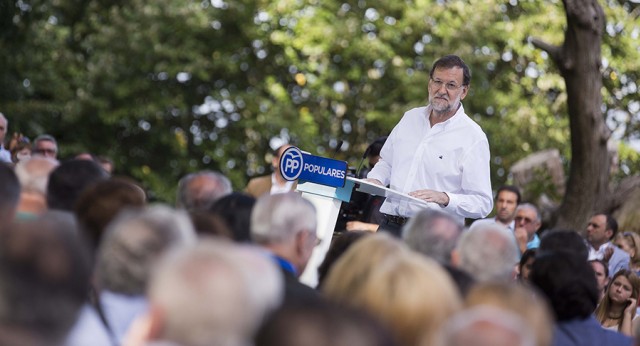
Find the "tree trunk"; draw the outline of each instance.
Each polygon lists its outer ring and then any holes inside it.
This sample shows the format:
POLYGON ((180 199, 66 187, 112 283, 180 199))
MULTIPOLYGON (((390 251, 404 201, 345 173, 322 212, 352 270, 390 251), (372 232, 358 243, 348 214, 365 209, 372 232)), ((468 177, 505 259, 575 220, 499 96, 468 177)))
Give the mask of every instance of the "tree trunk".
POLYGON ((558 211, 556 228, 582 230, 592 213, 605 209, 608 198, 609 168, 610 167, 607 147, 610 131, 607 127, 601 107, 602 103, 601 90, 602 86, 601 65, 601 49, 602 35, 605 23, 604 13, 597 0, 563 0, 567 19, 564 44, 559 48, 534 39, 533 44, 549 53, 558 67, 566 85, 571 136, 571 145, 572 153, 569 178, 564 199, 558 211))

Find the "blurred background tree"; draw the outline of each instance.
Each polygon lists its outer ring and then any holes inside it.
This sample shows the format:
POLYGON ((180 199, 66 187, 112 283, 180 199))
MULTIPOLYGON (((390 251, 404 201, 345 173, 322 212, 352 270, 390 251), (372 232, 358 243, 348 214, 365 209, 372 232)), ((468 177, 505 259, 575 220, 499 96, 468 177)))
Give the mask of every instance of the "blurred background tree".
MULTIPOLYGON (((560 0, 499 1, 495 0, 409 0, 405 1, 265 0, 206 1, 0 0, 0 110, 10 119, 10 129, 32 137, 47 132, 59 139, 62 159, 84 150, 114 158, 117 173, 140 179, 156 199, 172 203, 177 180, 186 173, 206 168, 220 170, 231 178, 235 189, 242 189, 249 177, 270 172, 270 149, 288 141, 312 153, 342 159, 355 166, 369 142, 389 133, 406 110, 426 103, 428 72, 435 58, 451 53, 461 55, 473 70, 472 88, 465 102, 466 112, 486 130, 492 150, 492 180, 494 187, 510 181, 509 169, 516 161, 539 150, 554 148, 560 150, 567 173, 571 155, 569 122, 564 81, 549 55, 529 42, 532 36, 559 46, 567 23, 560 0)), ((603 115, 623 151, 615 181, 639 172, 637 149, 640 131, 640 103, 636 83, 640 69, 640 5, 636 1, 601 1, 606 17, 602 49, 603 115)))

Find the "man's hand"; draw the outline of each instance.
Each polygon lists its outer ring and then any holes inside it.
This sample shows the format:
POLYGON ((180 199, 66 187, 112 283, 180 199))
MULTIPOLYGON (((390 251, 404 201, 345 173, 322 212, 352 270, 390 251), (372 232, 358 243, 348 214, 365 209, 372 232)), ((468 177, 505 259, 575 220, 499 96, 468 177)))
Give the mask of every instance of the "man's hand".
POLYGON ((514 230, 514 236, 515 234, 516 241, 521 253, 524 253, 527 249, 528 238, 528 234, 525 228, 516 226, 514 230))
POLYGON ((369 182, 370 182, 370 183, 382 186, 384 186, 379 180, 371 178, 367 178, 363 180, 369 182))
POLYGON ((359 221, 350 221, 346 223, 346 230, 349 231, 362 231, 377 232, 379 226, 380 225, 376 224, 367 223, 359 221))
POLYGON ((449 197, 446 193, 432 190, 424 189, 426 190, 420 190, 414 191, 409 193, 409 195, 416 198, 421 199, 427 202, 436 203, 443 206, 447 206, 449 203, 449 197))

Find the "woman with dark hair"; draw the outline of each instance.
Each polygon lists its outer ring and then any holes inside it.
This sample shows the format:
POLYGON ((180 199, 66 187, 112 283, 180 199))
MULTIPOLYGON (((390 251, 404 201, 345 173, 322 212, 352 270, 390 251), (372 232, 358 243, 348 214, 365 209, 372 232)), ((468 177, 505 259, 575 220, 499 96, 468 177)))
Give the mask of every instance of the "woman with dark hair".
POLYGON ((537 249, 527 249, 522 255, 518 267, 518 281, 523 282, 529 282, 529 277, 533 263, 534 263, 537 249))
POLYGON ((233 240, 237 242, 251 242, 250 235, 250 216, 256 201, 257 200, 253 197, 244 193, 234 192, 221 198, 214 203, 208 211, 216 215, 225 222, 227 227, 231 230, 233 240))
POLYGON ((603 297, 595 311, 595 317, 605 329, 617 331, 629 336, 633 336, 633 321, 636 317, 637 301, 640 288, 640 278, 630 270, 622 269, 614 275, 604 297, 603 297))

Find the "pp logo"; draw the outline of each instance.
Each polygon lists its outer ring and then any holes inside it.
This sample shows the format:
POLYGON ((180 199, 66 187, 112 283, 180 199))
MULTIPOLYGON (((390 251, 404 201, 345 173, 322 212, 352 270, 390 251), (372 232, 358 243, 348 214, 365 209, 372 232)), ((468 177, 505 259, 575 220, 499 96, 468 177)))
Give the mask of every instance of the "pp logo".
POLYGON ((288 147, 284 152, 281 157, 279 165, 280 172, 285 180, 290 181, 296 180, 302 172, 303 168, 303 157, 301 152, 298 148, 294 147, 288 147))

